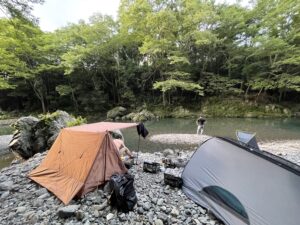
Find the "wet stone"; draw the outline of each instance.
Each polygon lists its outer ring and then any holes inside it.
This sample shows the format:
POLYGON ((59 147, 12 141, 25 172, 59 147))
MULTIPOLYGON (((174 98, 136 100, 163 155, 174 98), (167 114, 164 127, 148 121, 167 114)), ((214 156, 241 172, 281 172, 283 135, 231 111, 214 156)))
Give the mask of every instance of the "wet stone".
POLYGON ((75 213, 79 208, 81 206, 77 205, 68 205, 70 206, 63 207, 58 209, 58 216, 61 218, 68 218, 76 215, 75 214, 75 213))

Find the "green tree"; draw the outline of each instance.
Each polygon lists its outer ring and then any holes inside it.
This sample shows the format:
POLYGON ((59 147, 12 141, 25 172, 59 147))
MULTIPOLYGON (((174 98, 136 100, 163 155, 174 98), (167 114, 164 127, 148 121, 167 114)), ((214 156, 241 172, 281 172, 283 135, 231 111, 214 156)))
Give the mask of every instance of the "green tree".
POLYGON ((40 4, 44 3, 44 0, 0 0, 0 11, 6 15, 7 17, 18 18, 24 20, 32 21, 35 19, 34 18, 31 13, 33 9, 33 5, 36 4, 40 4))

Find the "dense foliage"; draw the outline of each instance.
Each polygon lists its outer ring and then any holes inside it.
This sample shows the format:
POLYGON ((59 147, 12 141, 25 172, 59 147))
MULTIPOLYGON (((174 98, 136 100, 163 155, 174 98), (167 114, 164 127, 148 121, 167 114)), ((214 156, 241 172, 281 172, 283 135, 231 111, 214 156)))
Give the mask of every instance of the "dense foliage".
MULTIPOLYGON (((256 0, 246 8, 238 4, 218 4, 208 0, 122 0, 120 4, 118 20, 114 20, 109 16, 95 15, 87 22, 82 21, 49 33, 42 32, 33 21, 25 20, 17 14, 9 19, 0 19, 0 106, 5 109, 54 111, 58 108, 80 112, 104 111, 115 105, 121 105, 133 108, 143 103, 150 104, 179 105, 188 103, 199 102, 204 98, 215 96, 222 98, 229 96, 236 96, 244 100, 278 102, 287 100, 296 102, 300 95, 300 0, 256 0)), ((0 6, 13 13, 6 5, 10 1, 0 0, 0 6)), ((27 3, 38 3, 43 1, 32 0, 27 3)))

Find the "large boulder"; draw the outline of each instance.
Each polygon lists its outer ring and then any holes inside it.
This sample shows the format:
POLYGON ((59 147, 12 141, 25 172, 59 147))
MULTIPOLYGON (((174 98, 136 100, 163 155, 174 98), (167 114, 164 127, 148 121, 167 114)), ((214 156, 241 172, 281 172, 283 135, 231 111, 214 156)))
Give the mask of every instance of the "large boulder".
POLYGON ((122 117, 122 120, 131 120, 135 122, 140 122, 156 119, 156 116, 151 112, 146 109, 142 109, 141 111, 137 112, 132 112, 122 117))
POLYGON ((9 149, 14 153, 21 156, 22 158, 26 158, 26 159, 32 156, 33 154, 33 138, 34 128, 40 120, 38 118, 31 116, 27 116, 29 117, 22 117, 19 119, 12 125, 16 130, 13 135, 13 137, 9 145, 9 149))
POLYGON ((140 122, 144 121, 151 120, 155 119, 156 117, 153 113, 145 109, 140 112, 135 114, 132 119, 135 122, 140 122))
POLYGON ((119 106, 117 107, 116 107, 112 109, 107 112, 107 119, 116 120, 119 118, 123 117, 126 113, 127 109, 123 107, 119 106))
POLYGON ((13 135, 13 137, 9 145, 9 149, 14 153, 20 156, 25 159, 27 159, 39 152, 43 152, 50 148, 55 140, 61 129, 65 127, 70 123, 74 122, 76 119, 67 113, 63 111, 56 111, 55 113, 43 115, 38 118, 30 116, 28 117, 23 117, 19 119, 12 125, 16 130, 13 135))

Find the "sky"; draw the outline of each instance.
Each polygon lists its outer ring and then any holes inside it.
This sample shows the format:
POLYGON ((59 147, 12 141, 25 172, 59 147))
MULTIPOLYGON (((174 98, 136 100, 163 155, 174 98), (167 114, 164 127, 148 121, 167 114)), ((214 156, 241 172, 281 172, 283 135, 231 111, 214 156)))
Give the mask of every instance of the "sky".
MULTIPOLYGON (((116 19, 118 11, 120 0, 45 0, 45 3, 42 5, 36 5, 33 12, 34 16, 39 18, 39 22, 40 26, 43 31, 54 31, 54 30, 67 25, 69 23, 77 23, 81 19, 88 21, 89 17, 96 13, 100 13, 104 15, 111 15, 116 19)), ((223 2, 232 3, 237 1, 235 0, 217 0, 217 2, 223 2)), ((246 0, 241 0, 243 4, 246 0)))
POLYGON ((120 0, 45 0, 45 3, 42 5, 36 5, 33 12, 34 16, 39 18, 39 23, 42 30, 47 31, 52 31, 58 28, 65 26, 69 23, 77 23, 81 19, 88 21, 89 17, 96 13, 100 13, 104 15, 110 15, 116 18, 117 16, 118 8, 120 0))

